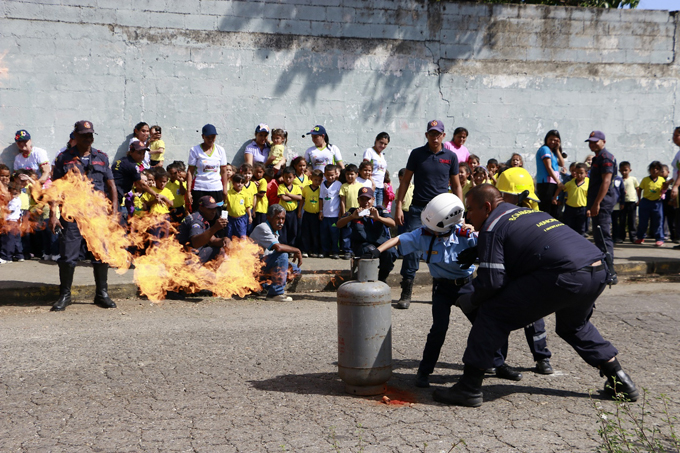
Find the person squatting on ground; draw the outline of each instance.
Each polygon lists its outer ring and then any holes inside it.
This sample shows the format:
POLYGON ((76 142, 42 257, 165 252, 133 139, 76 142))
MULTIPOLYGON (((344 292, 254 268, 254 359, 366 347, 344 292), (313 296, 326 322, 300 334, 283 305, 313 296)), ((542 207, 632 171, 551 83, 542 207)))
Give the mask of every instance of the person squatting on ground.
POLYGON ((290 267, 294 275, 299 276, 302 263, 302 252, 297 248, 279 242, 279 234, 285 224, 287 211, 280 204, 274 204, 269 206, 267 214, 267 221, 257 226, 253 231, 250 238, 264 250, 261 258, 265 265, 262 271, 262 275, 265 280, 263 287, 267 292, 267 299, 285 302, 293 301, 291 297, 285 295, 285 288, 288 278, 288 271, 290 267), (292 255, 293 260, 297 260, 297 265, 288 259, 292 255))
MULTIPOLYGON (((411 151, 396 199, 396 205, 394 217, 398 225, 406 225, 409 232, 421 227, 421 213, 424 207, 437 195, 448 192, 450 187, 453 194, 462 199, 462 189, 458 175, 459 171, 458 158, 454 152, 444 148, 442 144, 446 136, 444 125, 439 119, 428 122, 425 136, 428 142, 423 146, 411 151), (412 178, 414 179, 414 187, 413 196, 407 220, 404 215, 403 206, 404 199, 412 178)), ((402 280, 402 293, 396 307, 402 309, 407 309, 410 303, 414 277, 419 267, 419 262, 416 252, 403 257, 401 272, 402 280)))
POLYGON ((219 215, 223 204, 222 202, 216 202, 212 196, 206 195, 197 200, 198 210, 185 217, 178 229, 177 239, 179 243, 183 245, 194 253, 199 256, 201 262, 205 263, 217 257, 224 247, 229 245, 230 239, 225 237, 227 233, 226 228, 228 221, 219 215))
POLYGON ((476 407, 483 403, 482 386, 485 369, 492 365, 495 351, 506 342, 510 332, 555 312, 556 332, 590 365, 600 369, 601 375, 606 377, 605 392, 609 394, 619 394, 635 402, 639 394, 632 380, 622 369, 616 357, 618 352, 612 344, 604 339, 590 321, 595 301, 612 278, 605 262, 603 252, 574 231, 545 213, 521 207, 503 200, 517 201, 517 195, 502 195, 495 187, 484 185, 470 190, 466 198, 468 219, 479 233, 478 248, 480 263, 477 276, 473 281, 474 292, 458 298, 457 305, 477 307, 477 315, 469 336, 463 359, 464 371, 460 381, 448 389, 438 389, 433 393, 434 400, 448 404, 476 407))
MULTIPOLYGON (((471 265, 464 267, 457 260, 461 252, 477 245, 477 237, 462 222, 464 210, 462 201, 454 195, 446 193, 433 198, 421 213, 422 226, 414 231, 404 233, 383 243, 377 250, 382 254, 398 245, 404 254, 413 253, 424 257, 433 278, 432 297, 432 314, 433 322, 426 343, 415 381, 417 387, 426 388, 430 386, 429 376, 433 373, 448 331, 451 309, 458 296, 472 291, 471 282, 475 267, 471 265)), ((490 370, 500 378, 518 381, 522 379, 522 374, 506 365, 504 357, 507 353, 507 343, 494 355, 494 365, 490 370)), ((475 318, 475 311, 468 311, 464 313, 471 323, 475 318)))
MULTIPOLYGON (((94 190, 104 192, 114 208, 118 200, 117 191, 107 154, 91 147, 94 141, 94 131, 93 124, 89 121, 84 120, 75 123, 74 130, 76 145, 68 149, 57 157, 53 170, 52 180, 55 181, 65 176, 70 170, 75 169, 90 180, 94 186, 94 190)), ((72 302, 71 295, 71 288, 76 264, 85 257, 86 243, 80 232, 76 221, 70 222, 62 218, 57 220, 57 203, 50 203, 50 209, 49 228, 56 234, 58 227, 63 228, 60 237, 60 257, 58 261, 60 284, 60 297, 52 306, 51 311, 62 311, 72 302)), ((108 264, 93 260, 92 264, 96 288, 94 303, 102 308, 116 308, 116 304, 109 297, 107 288, 108 264)), ((112 207, 112 215, 117 217, 118 211, 112 207)))
MULTIPOLYGON (((358 193, 358 202, 359 206, 350 208, 344 216, 337 221, 337 227, 341 229, 347 226, 353 254, 357 257, 361 257, 374 250, 390 238, 389 228, 396 226, 394 220, 386 214, 381 206, 373 206, 375 199, 373 188, 361 187, 358 193)), ((378 255, 379 261, 379 267, 378 280, 385 282, 393 267, 397 256, 394 250, 390 249, 382 252, 378 255)))

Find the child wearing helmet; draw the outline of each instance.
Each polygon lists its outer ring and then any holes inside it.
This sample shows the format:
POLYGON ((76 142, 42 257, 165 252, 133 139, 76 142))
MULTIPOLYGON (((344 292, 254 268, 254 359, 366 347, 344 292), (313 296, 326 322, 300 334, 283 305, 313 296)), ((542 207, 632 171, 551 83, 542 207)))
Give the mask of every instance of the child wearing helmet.
MULTIPOLYGON (((458 261, 458 255, 464 250, 477 245, 477 235, 463 224, 464 204, 455 194, 445 193, 437 196, 430 201, 421 213, 422 228, 402 234, 387 241, 378 247, 378 251, 383 252, 399 244, 402 254, 418 252, 424 257, 433 278, 432 301, 433 323, 429 333, 417 374, 415 383, 416 387, 429 387, 429 376, 434 370, 448 329, 451 307, 460 295, 473 292, 471 282, 475 267, 462 268, 458 261)), ((520 380, 522 375, 503 363, 507 345, 498 351, 494 360, 497 376, 505 379, 520 380)), ((471 312, 465 315, 473 322, 475 313, 471 312)))

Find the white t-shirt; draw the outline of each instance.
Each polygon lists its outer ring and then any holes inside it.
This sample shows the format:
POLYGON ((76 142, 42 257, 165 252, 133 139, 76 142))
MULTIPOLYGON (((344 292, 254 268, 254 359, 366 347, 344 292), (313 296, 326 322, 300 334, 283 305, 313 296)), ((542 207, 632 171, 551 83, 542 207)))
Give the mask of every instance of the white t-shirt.
POLYGON ((46 151, 40 148, 34 147, 28 157, 24 158, 21 153, 15 156, 14 165, 14 172, 20 169, 33 170, 41 177, 42 173, 40 169, 40 165, 50 162, 46 151))
MULTIPOLYGON (((356 177, 356 181, 363 185, 365 187, 373 189, 373 182, 369 179, 364 179, 358 176, 356 177)), ((377 188, 377 183, 376 186, 377 188)))
POLYGON ((326 187, 326 181, 323 182, 320 187, 320 199, 323 200, 323 217, 338 217, 340 210, 340 201, 339 192, 342 186, 343 185, 337 180, 328 187, 326 187))
MULTIPOLYGON (((148 169, 151 167, 150 162, 150 155, 149 151, 145 151, 145 155, 143 160, 142 163, 142 169, 148 169)), ((130 145, 135 142, 139 141, 139 139, 135 137, 132 137, 129 142, 128 148, 128 150, 130 145)), ((145 144, 146 145, 148 144, 148 140, 145 144)))
POLYGON ((312 170, 319 170, 324 171, 326 165, 330 164, 334 164, 342 160, 342 156, 338 147, 334 145, 328 145, 322 149, 318 149, 315 145, 306 150, 304 157, 307 162, 311 164, 312 170))
POLYGON ((385 174, 387 167, 387 163, 383 153, 377 153, 372 147, 367 149, 366 149, 363 155, 363 160, 368 160, 372 163, 373 167, 372 178, 376 188, 384 188, 384 180, 385 174))
POLYGON ((680 151, 678 151, 672 161, 671 166, 673 170, 673 179, 677 181, 680 171, 680 151))
POLYGON ((188 165, 196 167, 194 190, 203 191, 223 191, 223 186, 219 167, 227 165, 226 151, 220 146, 215 144, 208 154, 202 148, 200 144, 191 148, 189 156, 188 165))
POLYGON ((7 208, 8 212, 6 216, 6 220, 11 221, 18 221, 21 217, 21 200, 18 196, 12 198, 12 200, 8 203, 7 208))

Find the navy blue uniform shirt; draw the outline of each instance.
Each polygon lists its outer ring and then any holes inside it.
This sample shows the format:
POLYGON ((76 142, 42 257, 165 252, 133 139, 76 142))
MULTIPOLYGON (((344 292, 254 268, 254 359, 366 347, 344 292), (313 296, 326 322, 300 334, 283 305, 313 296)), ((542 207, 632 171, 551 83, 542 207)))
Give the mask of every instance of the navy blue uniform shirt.
POLYGON ((61 178, 67 174, 71 169, 76 168, 90 179, 96 190, 106 192, 106 181, 114 179, 110 166, 108 156, 104 153, 91 147, 91 153, 82 162, 76 147, 72 147, 59 154, 55 161, 53 171, 52 180, 56 180, 61 178))
POLYGON ((406 167, 410 171, 414 173, 414 189, 412 203, 417 206, 424 206, 435 197, 440 194, 448 192, 450 176, 459 174, 458 160, 455 153, 442 147, 442 150, 437 153, 433 153, 430 149, 428 143, 423 146, 412 150, 409 156, 406 167))
POLYGON ((500 203, 484 223, 479 233, 478 248, 480 263, 477 276, 473 282, 475 289, 474 301, 481 301, 490 297, 512 280, 538 270, 553 271, 559 273, 572 272, 603 259, 603 254, 597 247, 574 231, 546 213, 506 203, 500 203))
MULTIPOLYGON (((180 244, 192 246, 190 241, 192 237, 201 234, 210 228, 219 217, 220 216, 216 216, 212 223, 203 218, 199 211, 197 211, 184 218, 178 229, 177 239, 180 244)), ((224 237, 225 229, 221 229, 214 235, 217 237, 224 237)))
MULTIPOLYGON (((390 238, 389 230, 387 226, 381 222, 375 221, 368 216, 364 216, 350 222, 348 225, 351 231, 350 239, 352 248, 355 254, 359 256, 363 254, 363 244, 371 244, 377 246, 382 244, 390 238)), ((387 217, 382 207, 378 206, 376 208, 380 217, 387 217)), ((354 211, 362 208, 350 208, 347 215, 352 215, 354 211)))
POLYGON ((124 195, 132 190, 134 182, 141 180, 140 170, 138 164, 128 155, 114 163, 112 167, 112 172, 118 192, 118 199, 119 203, 122 202, 124 195))
MULTIPOLYGON (((611 182, 613 183, 614 178, 617 174, 617 165, 615 157, 605 149, 603 149, 593 158, 589 174, 590 179, 587 197, 587 205, 589 209, 595 200, 602 184, 604 174, 612 174, 612 178, 611 182)), ((608 191, 601 203, 601 208, 612 209, 618 198, 614 186, 610 184, 608 191)))

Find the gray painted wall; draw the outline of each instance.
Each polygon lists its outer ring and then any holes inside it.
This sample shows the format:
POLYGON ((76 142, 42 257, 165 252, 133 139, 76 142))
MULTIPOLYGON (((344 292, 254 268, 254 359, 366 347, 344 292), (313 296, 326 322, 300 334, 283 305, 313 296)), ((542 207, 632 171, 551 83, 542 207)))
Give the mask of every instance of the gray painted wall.
POLYGON ((409 150, 424 143, 424 129, 428 119, 442 119, 450 133, 456 125, 470 129, 468 147, 485 161, 492 157, 507 160, 513 152, 520 152, 533 173, 535 153, 548 129, 559 128, 569 159, 583 160, 589 152, 583 142, 593 128, 605 131, 609 148, 620 160, 632 160, 635 174, 644 177, 646 165, 655 158, 669 163, 676 150, 670 139, 673 127, 680 124, 678 107, 677 14, 660 11, 617 10, 396 0, 293 0, 239 1, 175 0, 6 0, 0 3, 0 138, 1 160, 10 164, 14 157, 13 132, 22 127, 30 130, 35 146, 46 148, 51 156, 63 145, 75 120, 91 119, 97 131, 95 146, 117 157, 123 155, 134 125, 139 121, 163 125, 169 160, 187 158, 189 148, 200 141, 200 128, 209 121, 218 127, 219 142, 236 162, 260 121, 290 131, 289 152, 302 154, 312 140, 299 137, 316 124, 326 125, 332 142, 340 147, 345 161, 358 163, 377 133, 386 129, 393 138, 386 155, 392 174, 405 164, 409 150))

